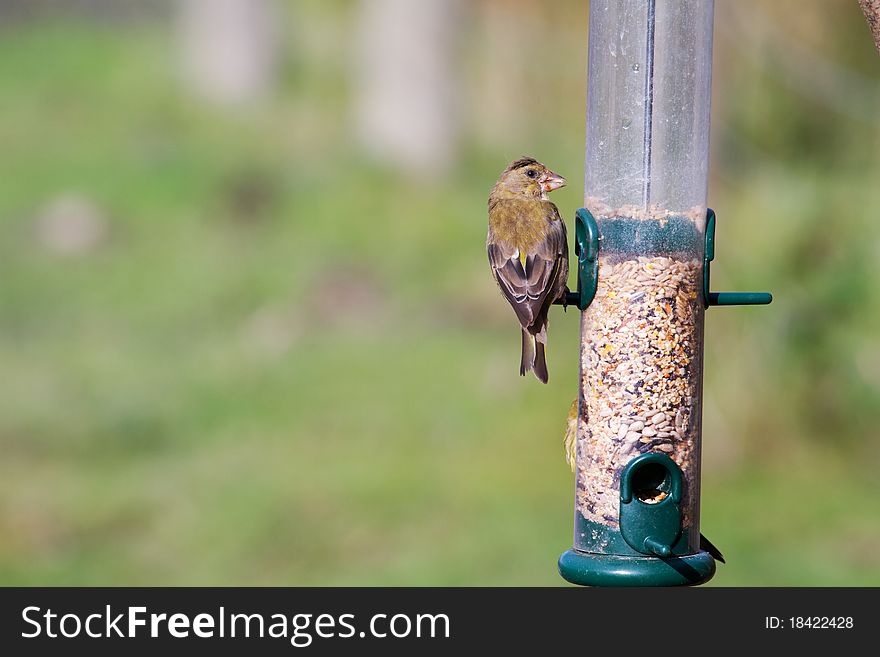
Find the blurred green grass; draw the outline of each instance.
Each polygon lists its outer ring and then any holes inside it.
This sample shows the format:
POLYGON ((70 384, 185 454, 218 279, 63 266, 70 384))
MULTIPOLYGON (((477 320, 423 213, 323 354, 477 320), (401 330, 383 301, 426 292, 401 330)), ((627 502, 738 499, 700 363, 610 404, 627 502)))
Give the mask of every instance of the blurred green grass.
MULTIPOLYGON (((507 153, 473 144, 452 176, 426 184, 398 176, 348 152, 340 68, 321 74, 300 61, 277 101, 239 117, 207 109, 182 96, 174 78, 169 34, 154 26, 117 28, 69 22, 18 26, 0 38, 0 257, 4 266, 0 290, 0 450, 0 582, 7 584, 560 585, 554 562, 571 541, 573 483, 561 456, 562 423, 577 383, 577 313, 553 316, 549 386, 516 377, 519 337, 485 270, 485 195, 507 153), (40 218, 49 204, 68 193, 88 198, 103 214, 107 228, 97 245, 83 253, 63 255, 47 248, 40 218)), ((878 240, 872 229, 878 201, 877 127, 837 122, 835 132, 867 149, 855 163, 838 154, 834 169, 825 165, 821 148, 798 160, 785 152, 786 143, 761 142, 761 127, 746 105, 726 108, 717 143, 734 145, 715 156, 711 200, 719 213, 718 254, 712 277, 718 289, 773 289, 775 305, 762 309, 717 309, 708 314, 704 433, 703 530, 726 554, 714 585, 880 585, 878 442, 878 240), (744 134, 766 149, 763 160, 736 148, 744 134)), ((575 100, 560 108, 554 134, 537 128, 522 141, 541 146, 540 157, 575 180, 582 165, 582 79, 575 100)), ((768 79, 759 83, 767 113, 790 104, 768 79)), ((568 214, 579 205, 580 186, 572 183, 556 200, 568 214)), ((574 61, 558 82, 560 89, 581 75, 582 61, 574 61)))

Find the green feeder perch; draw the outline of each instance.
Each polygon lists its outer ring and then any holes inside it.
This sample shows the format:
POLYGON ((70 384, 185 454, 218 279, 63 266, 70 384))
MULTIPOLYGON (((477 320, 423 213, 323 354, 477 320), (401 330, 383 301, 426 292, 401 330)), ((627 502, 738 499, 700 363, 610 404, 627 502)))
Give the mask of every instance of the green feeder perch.
POLYGON ((578 285, 566 302, 581 308, 581 369, 577 430, 574 546, 559 558, 560 575, 574 584, 608 586, 657 586, 702 584, 713 576, 716 562, 700 545, 699 510, 704 310, 713 305, 767 304, 772 300, 768 293, 710 293, 709 264, 714 258, 715 214, 706 207, 712 48, 713 0, 593 0, 590 5, 585 207, 577 212, 575 230, 578 285))

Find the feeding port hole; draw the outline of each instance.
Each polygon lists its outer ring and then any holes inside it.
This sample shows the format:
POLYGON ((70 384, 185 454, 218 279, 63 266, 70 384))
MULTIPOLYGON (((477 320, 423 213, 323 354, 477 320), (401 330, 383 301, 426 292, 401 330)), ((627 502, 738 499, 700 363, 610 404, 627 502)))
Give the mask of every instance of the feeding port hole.
POLYGON ((632 476, 633 495, 640 501, 647 504, 657 504, 669 495, 670 479, 668 470, 660 463, 646 463, 637 469, 632 476))

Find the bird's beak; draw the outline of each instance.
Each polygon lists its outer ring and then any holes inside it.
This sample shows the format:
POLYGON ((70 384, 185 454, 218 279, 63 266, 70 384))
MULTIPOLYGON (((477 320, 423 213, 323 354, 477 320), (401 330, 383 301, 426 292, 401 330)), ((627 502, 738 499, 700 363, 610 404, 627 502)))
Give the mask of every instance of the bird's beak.
POLYGON ((551 192, 566 185, 566 180, 561 176, 550 171, 541 179, 542 190, 545 192, 551 192))

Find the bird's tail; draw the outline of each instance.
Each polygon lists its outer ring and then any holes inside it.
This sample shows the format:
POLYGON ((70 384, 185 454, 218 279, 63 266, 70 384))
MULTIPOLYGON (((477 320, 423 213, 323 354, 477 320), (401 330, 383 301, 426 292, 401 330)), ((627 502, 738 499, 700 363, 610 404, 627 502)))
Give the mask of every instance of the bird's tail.
POLYGON ((535 342, 536 350, 534 366, 534 372, 536 376, 541 382, 546 384, 548 381, 548 374, 545 353, 545 344, 536 338, 535 342))
POLYGON ((520 373, 523 376, 533 368, 535 357, 535 342, 534 338, 524 327, 522 330, 522 347, 520 373))
POLYGON ((725 564, 725 560, 719 549, 707 539, 704 535, 700 534, 700 548, 708 553, 716 560, 725 564))
POLYGON ((532 335, 527 329, 522 329, 522 350, 520 370, 520 374, 524 376, 529 370, 534 371, 536 377, 545 384, 548 380, 548 375, 545 352, 545 344, 540 339, 541 336, 532 335))

